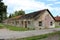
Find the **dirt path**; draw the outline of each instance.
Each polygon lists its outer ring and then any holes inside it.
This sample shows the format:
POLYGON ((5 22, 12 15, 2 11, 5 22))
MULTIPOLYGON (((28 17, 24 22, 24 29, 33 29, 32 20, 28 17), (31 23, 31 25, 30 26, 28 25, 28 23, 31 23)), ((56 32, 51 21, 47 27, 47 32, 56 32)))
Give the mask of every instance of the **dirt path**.
POLYGON ((60 31, 60 28, 56 29, 50 29, 38 30, 26 31, 11 31, 7 29, 0 29, 0 39, 9 39, 13 38, 13 39, 17 38, 21 38, 33 36, 44 34, 51 33, 56 31, 60 31))

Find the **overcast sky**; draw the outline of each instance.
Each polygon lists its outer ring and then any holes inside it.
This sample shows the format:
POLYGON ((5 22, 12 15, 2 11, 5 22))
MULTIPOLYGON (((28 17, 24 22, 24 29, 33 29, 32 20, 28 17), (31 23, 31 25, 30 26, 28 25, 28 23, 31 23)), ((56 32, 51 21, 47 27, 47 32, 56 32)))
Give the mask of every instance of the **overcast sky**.
POLYGON ((12 13, 17 10, 17 11, 22 9, 27 13, 28 13, 40 10, 45 9, 49 9, 50 11, 53 15, 54 16, 55 16, 59 15, 60 17, 60 0, 4 0, 2 1, 6 4, 4 5, 7 5, 7 11, 9 14, 12 13))

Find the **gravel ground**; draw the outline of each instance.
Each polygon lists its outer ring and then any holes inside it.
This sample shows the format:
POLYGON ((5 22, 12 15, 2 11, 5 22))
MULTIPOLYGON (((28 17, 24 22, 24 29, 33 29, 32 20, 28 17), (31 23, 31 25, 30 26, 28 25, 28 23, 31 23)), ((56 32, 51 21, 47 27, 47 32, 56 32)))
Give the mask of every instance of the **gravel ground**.
POLYGON ((39 35, 43 34, 50 33, 57 31, 60 31, 60 28, 55 28, 53 29, 48 29, 38 30, 26 31, 11 31, 7 29, 0 29, 0 39, 10 39, 21 38, 33 36, 39 35))

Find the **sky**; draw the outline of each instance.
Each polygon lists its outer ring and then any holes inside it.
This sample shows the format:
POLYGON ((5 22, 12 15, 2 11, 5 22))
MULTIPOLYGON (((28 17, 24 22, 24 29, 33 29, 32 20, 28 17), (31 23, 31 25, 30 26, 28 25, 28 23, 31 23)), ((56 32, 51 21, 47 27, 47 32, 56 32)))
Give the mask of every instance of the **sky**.
POLYGON ((28 12, 29 13, 40 10, 45 9, 49 9, 49 10, 52 14, 54 16, 60 16, 60 0, 4 0, 2 1, 6 4, 4 5, 7 5, 7 11, 9 16, 10 13, 14 13, 16 11, 23 9, 27 15, 28 12))

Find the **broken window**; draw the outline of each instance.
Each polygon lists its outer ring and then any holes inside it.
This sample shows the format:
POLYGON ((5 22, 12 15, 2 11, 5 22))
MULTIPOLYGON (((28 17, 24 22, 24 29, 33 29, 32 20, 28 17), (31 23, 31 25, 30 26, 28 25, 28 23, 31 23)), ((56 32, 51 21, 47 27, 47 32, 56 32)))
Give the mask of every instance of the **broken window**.
POLYGON ((39 26, 42 26, 42 21, 39 21, 39 26))

